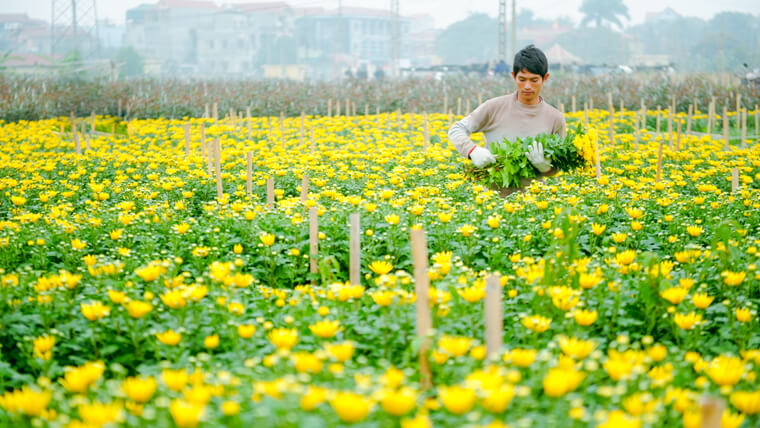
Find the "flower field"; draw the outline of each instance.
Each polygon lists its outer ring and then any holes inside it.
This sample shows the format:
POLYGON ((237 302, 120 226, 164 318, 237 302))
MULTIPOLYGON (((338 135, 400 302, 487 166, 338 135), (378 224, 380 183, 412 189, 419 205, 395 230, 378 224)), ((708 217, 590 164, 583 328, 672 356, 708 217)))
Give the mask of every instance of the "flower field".
MULTIPOLYGON (((98 115, 94 135, 80 139, 83 155, 76 155, 68 118, 0 123, 0 426, 241 426, 500 427, 700 427, 704 395, 723 400, 722 427, 760 427, 760 330, 757 317, 760 300, 760 146, 755 138, 726 144, 719 136, 655 133, 654 111, 650 111, 646 130, 638 133, 634 112, 615 112, 614 141, 610 141, 608 112, 593 109, 578 144, 589 152, 599 148, 600 177, 593 166, 533 182, 527 189, 504 198, 464 176, 465 163, 447 142, 449 115, 308 116, 301 118, 254 118, 251 122, 207 119, 149 119, 124 122, 98 115), (412 228, 426 231, 433 331, 426 341, 417 339, 414 274, 410 238, 412 228), (484 327, 485 277, 498 273, 503 296, 503 349, 487 356, 484 327), (349 280, 349 215, 361 214, 361 281, 352 284, 349 280), (418 351, 427 341, 432 386, 423 383, 418 351), (310 245, 309 208, 318 211, 318 253, 310 245), (209 148, 201 143, 219 140, 221 157, 218 176, 209 148), (274 203, 267 202, 267 181, 274 181, 274 203), (247 153, 251 153, 251 189, 247 190, 247 153), (300 199, 304 175, 309 189, 300 199)), ((707 116, 697 110, 692 129, 703 132, 707 116)), ((569 129, 584 119, 583 111, 566 115, 569 129)))

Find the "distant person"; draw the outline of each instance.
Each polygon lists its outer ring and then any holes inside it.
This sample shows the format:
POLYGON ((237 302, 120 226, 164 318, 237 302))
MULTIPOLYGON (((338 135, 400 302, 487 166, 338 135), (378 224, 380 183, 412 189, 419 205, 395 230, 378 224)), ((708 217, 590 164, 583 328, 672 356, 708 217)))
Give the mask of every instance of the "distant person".
MULTIPOLYGON (((512 75, 517 87, 516 92, 490 99, 479 106, 471 113, 453 125, 448 132, 449 139, 460 154, 470 159, 477 168, 483 168, 495 162, 495 158, 490 149, 492 144, 501 142, 505 138, 512 142, 517 138, 532 137, 542 133, 565 136, 566 126, 564 115, 555 108, 544 101, 540 94, 543 86, 549 78, 547 58, 544 53, 532 44, 516 53, 513 64, 512 75), (471 142, 470 135, 482 131, 486 138, 486 147, 481 147, 471 142)), ((542 144, 534 143, 526 154, 529 161, 543 174, 550 174, 552 167, 550 161, 545 158, 542 144)))

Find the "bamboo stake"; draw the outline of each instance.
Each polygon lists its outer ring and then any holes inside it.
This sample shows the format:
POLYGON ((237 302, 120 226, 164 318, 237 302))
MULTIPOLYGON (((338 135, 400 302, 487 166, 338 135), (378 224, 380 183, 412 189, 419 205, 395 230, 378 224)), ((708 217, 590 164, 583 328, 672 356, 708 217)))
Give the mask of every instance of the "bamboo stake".
POLYGON ((701 409, 701 428, 720 428, 722 421, 722 415, 725 408, 725 403, 719 398, 711 397, 707 397, 702 400, 701 409))
POLYGON ((213 177, 213 166, 212 162, 213 152, 213 140, 211 140, 207 142, 206 152, 207 156, 206 155, 207 165, 207 172, 209 176, 209 177, 213 177))
POLYGON ((639 112, 634 112, 634 121, 635 125, 634 138, 634 145, 635 151, 638 151, 638 147, 640 136, 640 119, 641 121, 639 112))
POLYGON ((122 101, 120 98, 118 101, 117 117, 121 118, 122 114, 122 101))
POLYGON ((367 103, 365 103, 364 110, 364 116, 365 122, 368 118, 369 110, 369 107, 367 103))
POLYGON ((711 101, 708 106, 708 112, 707 133, 708 135, 712 134, 713 121, 714 111, 714 106, 713 101, 711 101))
POLYGON ((252 127, 251 118, 250 107, 247 107, 246 111, 247 127, 247 138, 250 140, 252 137, 252 127))
POLYGON ((680 149, 679 148, 681 136, 682 127, 682 123, 681 119, 677 119, 677 124, 675 142, 675 151, 679 151, 680 149))
POLYGON ((656 182, 659 182, 661 177, 662 160, 663 150, 663 141, 664 140, 660 139, 659 144, 656 175, 656 182))
POLYGON ((218 103, 214 101, 212 109, 213 113, 213 119, 215 124, 218 124, 218 103))
POLYGON ((314 274, 318 273, 318 214, 317 207, 312 206, 309 210, 309 244, 310 266, 310 273, 314 274))
POLYGON ((728 107, 724 106, 723 111, 723 131, 725 144, 723 149, 727 151, 730 148, 729 143, 729 122, 727 112, 728 114, 727 108, 728 107))
POLYGON ((610 146, 614 146, 615 135, 614 126, 614 108, 612 104, 609 105, 608 128, 609 126, 608 132, 609 144, 610 146))
POLYGON ((735 124, 738 129, 740 125, 741 101, 742 97, 741 93, 737 93, 736 96, 736 111, 737 115, 735 124))
POLYGON ((741 148, 744 149, 748 146, 746 145, 747 131, 747 113, 746 109, 742 109, 741 115, 742 119, 741 132, 741 148))
POLYGON ((223 196, 223 190, 221 174, 221 145, 220 138, 217 137, 214 142, 215 173, 216 175, 217 198, 221 200, 223 196))
POLYGON ((306 120, 306 113, 302 112, 301 113, 301 124, 298 130, 298 144, 299 146, 303 146, 303 129, 304 123, 306 120))
POLYGON ((309 186, 309 179, 308 175, 304 174, 302 177, 300 199, 301 203, 305 203, 306 202, 308 198, 309 186))
POLYGON ((493 358, 498 355, 502 347, 503 313, 502 297, 503 291, 500 282, 500 276, 497 274, 487 276, 486 281, 485 316, 485 335, 487 354, 488 357, 493 358))
POLYGON ((201 122, 200 126, 201 146, 201 151, 204 157, 205 155, 206 157, 206 142, 205 127, 205 123, 201 122))
POLYGON ((315 152, 315 148, 314 131, 314 127, 312 126, 310 126, 310 149, 312 154, 316 153, 315 152))
POLYGON ((641 128, 644 132, 648 129, 647 120, 647 108, 643 99, 641 101, 641 114, 640 112, 641 120, 641 128))
POLYGON ((413 273, 415 282, 416 306, 416 330, 418 338, 422 340, 419 350, 420 382, 423 389, 431 388, 432 384, 432 377, 429 366, 427 355, 430 340, 429 335, 432 328, 432 322, 429 303, 429 290, 428 261, 425 232, 420 229, 411 229, 410 234, 411 246, 413 262, 413 273))
POLYGON ((359 213, 350 213, 350 240, 349 273, 350 283, 353 285, 360 285, 361 281, 361 256, 360 233, 360 217, 359 213))
POLYGON ((75 145, 75 152, 77 155, 81 155, 82 153, 80 138, 76 131, 77 130, 74 130, 73 135, 73 137, 75 145))
POLYGON ((694 110, 694 106, 690 105, 689 108, 687 116, 687 122, 686 133, 687 135, 691 134, 692 124, 692 120, 693 120, 692 116, 696 110, 694 110))
POLYGON ((426 151, 427 149, 429 144, 430 138, 430 133, 428 120, 426 112, 423 112, 424 129, 423 138, 423 147, 426 151))
POLYGON ((572 95, 571 100, 571 108, 573 113, 577 112, 576 111, 576 96, 574 95, 572 95))
POLYGON ((341 115, 341 102, 338 100, 336 100, 335 105, 335 117, 340 117, 341 115))
POLYGON ((328 99, 328 103, 327 116, 328 118, 331 117, 332 113, 332 98, 328 99))
POLYGON ((95 131, 96 125, 95 127, 96 116, 94 111, 91 112, 90 123, 91 121, 90 127, 90 131, 91 133, 95 131))
POLYGON ((458 97, 457 102, 457 117, 461 116, 462 102, 461 97, 458 97))
POLYGON ((275 199, 274 194, 274 180, 271 176, 267 179, 266 186, 267 209, 272 210, 274 207, 274 203, 275 199))
POLYGON ((252 152, 248 151, 246 154, 247 173, 246 180, 246 191, 249 197, 252 196, 252 152))
POLYGON ((668 112, 667 121, 667 138, 670 145, 670 148, 672 152, 674 150, 673 143, 674 145, 673 138, 673 110, 669 108, 668 112))
POLYGON ((468 114, 472 112, 471 106, 471 102, 469 98, 467 98, 466 103, 466 113, 468 114))
POLYGON ((661 113, 661 108, 658 104, 657 108, 656 125, 656 133, 658 134, 660 133, 661 113))
POLYGON ((191 124, 188 123, 184 124, 184 131, 185 151, 185 156, 187 159, 190 155, 190 125, 191 124))
MULTIPOLYGON (((444 95, 443 112, 442 110, 443 114, 446 114, 448 111, 448 95, 446 92, 444 95)), ((757 111, 757 108, 756 109, 757 111)))
POLYGON ((587 126, 588 124, 588 115, 589 111, 588 106, 586 102, 584 102, 584 126, 587 126))
POLYGON ((754 132, 756 136, 760 136, 760 111, 758 110, 758 106, 756 103, 754 113, 754 119, 755 123, 754 132))
POLYGON ((731 171, 732 175, 731 184, 732 182, 732 193, 736 193, 738 189, 739 185, 739 177, 738 168, 734 167, 733 167, 731 171))
POLYGON ((284 151, 285 149, 286 144, 285 133, 285 120, 283 111, 280 111, 280 122, 281 142, 281 146, 284 151))
POLYGON ((598 181, 601 177, 600 152, 599 149, 598 138, 594 141, 595 146, 596 158, 595 162, 596 178, 598 181))

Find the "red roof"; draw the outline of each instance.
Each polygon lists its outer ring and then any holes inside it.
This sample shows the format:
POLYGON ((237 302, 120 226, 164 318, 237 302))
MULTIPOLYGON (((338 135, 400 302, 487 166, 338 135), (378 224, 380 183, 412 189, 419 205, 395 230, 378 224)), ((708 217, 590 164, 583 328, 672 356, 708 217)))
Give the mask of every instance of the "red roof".
POLYGON ((5 64, 9 66, 22 66, 45 65, 51 65, 53 62, 53 60, 58 60, 63 56, 59 55, 55 55, 54 57, 45 56, 45 57, 38 55, 34 54, 22 53, 12 53, 8 58, 5 64))

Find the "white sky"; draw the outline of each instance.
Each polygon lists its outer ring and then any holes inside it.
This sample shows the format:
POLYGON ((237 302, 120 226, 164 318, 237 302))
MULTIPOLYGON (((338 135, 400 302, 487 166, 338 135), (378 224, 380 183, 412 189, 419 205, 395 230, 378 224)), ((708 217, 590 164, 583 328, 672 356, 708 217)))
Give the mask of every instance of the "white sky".
MULTIPOLYGON (((647 12, 658 11, 670 6, 681 15, 709 18, 718 12, 726 10, 760 14, 760 0, 623 0, 629 10, 632 24, 642 23, 647 12)), ((427 13, 433 16, 437 27, 444 27, 467 16, 468 12, 484 12, 495 17, 498 12, 498 0, 400 0, 401 15, 427 13)), ((579 21, 581 17, 578 10, 583 0, 517 0, 517 9, 526 8, 533 10, 539 18, 553 18, 564 15, 579 21)), ((49 21, 51 12, 51 0, 0 0, 0 13, 26 13, 32 17, 49 21)), ((126 10, 144 3, 156 3, 158 0, 96 0, 99 19, 106 18, 119 24, 124 23, 126 10)), ((285 0, 293 7, 317 7, 336 8, 339 0, 285 0)), ((390 8, 390 0, 343 0, 344 6, 356 6, 378 8, 390 8)), ((261 2, 256 0, 243 1, 215 0, 217 4, 223 4, 243 2, 261 2)))

